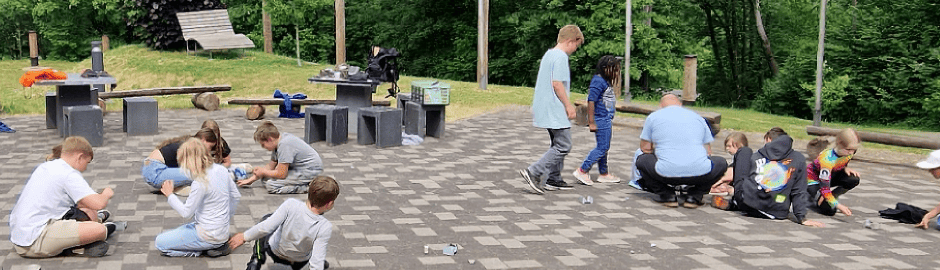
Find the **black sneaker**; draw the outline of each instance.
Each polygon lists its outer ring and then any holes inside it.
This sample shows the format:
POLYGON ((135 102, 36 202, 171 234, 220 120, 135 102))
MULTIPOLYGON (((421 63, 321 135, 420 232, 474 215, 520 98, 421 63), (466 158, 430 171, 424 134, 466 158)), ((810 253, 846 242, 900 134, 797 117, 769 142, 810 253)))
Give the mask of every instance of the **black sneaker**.
POLYGON ((89 257, 100 257, 105 256, 108 250, 109 246, 107 242, 103 241, 98 241, 86 245, 82 247, 83 250, 82 255, 89 257))
POLYGON ((555 182, 547 183, 546 186, 550 186, 558 189, 559 190, 569 190, 574 189, 574 186, 573 186, 562 181, 563 182, 555 182))
POLYGON ((99 220, 99 222, 103 223, 107 221, 110 217, 111 215, 109 211, 107 210, 98 210, 97 212, 97 216, 99 220))
POLYGON ((539 178, 533 174, 526 168, 519 171, 523 178, 525 183, 529 185, 536 193, 540 194, 544 194, 544 190, 539 186, 539 182, 535 181, 533 181, 533 179, 538 180, 539 178))
POLYGON ((250 261, 248 262, 246 270, 260 270, 263 263, 259 262, 257 258, 255 256, 251 256, 250 261))
POLYGON ((228 241, 224 243, 219 247, 205 251, 205 255, 212 258, 229 255, 231 252, 228 241))

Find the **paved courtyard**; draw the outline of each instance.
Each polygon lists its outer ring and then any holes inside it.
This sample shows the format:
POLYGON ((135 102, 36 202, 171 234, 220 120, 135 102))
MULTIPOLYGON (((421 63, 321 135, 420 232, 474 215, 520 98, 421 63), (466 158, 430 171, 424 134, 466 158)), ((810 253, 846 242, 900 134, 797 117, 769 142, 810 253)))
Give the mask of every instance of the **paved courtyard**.
MULTIPOLYGON (((649 196, 624 184, 576 185, 575 190, 550 192, 543 196, 530 193, 516 171, 537 159, 548 148, 548 132, 531 126, 530 112, 524 107, 507 109, 447 124, 444 139, 429 138, 421 145, 379 149, 352 143, 330 147, 321 142, 312 144, 325 161, 326 173, 338 179, 342 190, 334 209, 325 215, 335 225, 327 256, 332 269, 778 269, 801 268, 843 269, 940 269, 940 233, 934 226, 927 231, 879 218, 877 211, 905 202, 928 209, 940 202, 940 185, 924 172, 905 166, 854 162, 850 165, 862 174, 862 185, 840 198, 857 216, 824 217, 812 211, 808 217, 826 223, 826 228, 808 228, 791 222, 756 219, 707 207, 668 209, 650 201, 649 196), (442 255, 441 248, 452 242, 461 247, 455 256, 442 255), (580 196, 593 196, 594 204, 581 204, 580 196), (864 227, 866 218, 876 223, 874 230, 864 227), (430 245, 430 254, 424 254, 424 245, 430 245)), ((171 258, 160 256, 153 243, 157 234, 186 222, 141 179, 142 161, 162 139, 194 133, 204 119, 216 119, 233 150, 234 163, 264 164, 270 154, 252 140, 253 130, 261 122, 244 120, 244 108, 209 112, 194 110, 160 110, 160 135, 127 137, 121 130, 121 113, 112 111, 105 118, 105 146, 95 148, 96 156, 84 175, 94 189, 113 187, 116 193, 109 206, 116 220, 128 221, 128 230, 111 236, 109 255, 101 258, 65 257, 46 259, 24 259, 12 252, 8 225, 10 211, 29 174, 60 139, 55 131, 45 129, 44 116, 5 117, 1 120, 19 132, 0 135, 0 261, 2 269, 27 269, 32 263, 47 269, 244 269, 250 248, 243 245, 229 256, 218 258, 171 258)), ((270 195, 258 183, 241 191, 243 196, 233 223, 234 230, 243 232, 289 197, 304 199, 304 195, 270 195)), ((610 157, 611 170, 627 180, 633 151, 639 144, 637 128, 615 127, 610 157)), ((573 151, 568 157, 563 175, 569 183, 577 182, 570 174, 594 146, 594 136, 585 128, 573 128, 573 151)), ((303 137, 304 119, 280 119, 269 109, 268 117, 283 131, 303 137)), ((712 148, 725 155, 719 138, 712 148)))

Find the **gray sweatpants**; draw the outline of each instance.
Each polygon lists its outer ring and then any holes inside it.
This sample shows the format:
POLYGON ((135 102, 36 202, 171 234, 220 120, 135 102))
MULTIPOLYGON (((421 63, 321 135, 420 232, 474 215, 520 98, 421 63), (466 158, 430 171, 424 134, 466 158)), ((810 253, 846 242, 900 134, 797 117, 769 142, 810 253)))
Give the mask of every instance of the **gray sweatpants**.
POLYGON ((289 170, 286 179, 262 178, 261 181, 269 194, 303 194, 308 192, 309 184, 312 180, 314 178, 320 174, 322 174, 322 170, 318 171, 315 175, 310 176, 298 174, 296 171, 289 170))
POLYGON ((529 165, 528 170, 532 173, 540 177, 540 184, 564 182, 561 177, 561 172, 563 168, 566 155, 570 152, 572 146, 571 141, 570 128, 564 128, 562 129, 547 129, 551 139, 551 147, 536 163, 529 165))

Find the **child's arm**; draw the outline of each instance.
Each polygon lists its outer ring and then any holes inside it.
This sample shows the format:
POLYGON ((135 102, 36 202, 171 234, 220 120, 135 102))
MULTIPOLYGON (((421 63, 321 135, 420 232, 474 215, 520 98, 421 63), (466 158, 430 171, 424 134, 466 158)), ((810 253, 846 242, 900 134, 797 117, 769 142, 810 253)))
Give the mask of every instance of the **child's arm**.
POLYGON ((244 232, 245 233, 238 233, 231 237, 229 245, 233 250, 247 241, 251 241, 259 239, 275 231, 287 218, 288 204, 292 201, 300 202, 294 199, 288 199, 280 206, 268 217, 244 232))
POLYGON ((261 172, 266 170, 269 171, 275 169, 278 163, 275 161, 268 161, 270 162, 263 167, 254 168, 252 175, 248 178, 243 180, 237 181, 238 186, 245 186, 250 185, 254 182, 264 177, 268 177, 261 172))
POLYGON ((589 130, 593 132, 597 130, 597 127, 595 122, 594 117, 593 109, 595 105, 595 103, 596 102, 588 100, 590 101, 587 101, 587 106, 589 111, 585 114, 587 114, 587 118, 589 125, 589 130))
POLYGON ((185 204, 173 193, 174 187, 173 181, 169 180, 163 182, 161 192, 167 197, 169 205, 180 214, 183 218, 191 218, 194 214, 197 208, 196 203, 202 203, 204 195, 202 191, 201 184, 198 182, 194 181, 191 186, 191 191, 185 203, 185 204))
POLYGON ((95 210, 99 210, 104 209, 107 205, 110 199, 115 194, 111 188, 106 188, 100 193, 96 194, 92 194, 84 197, 77 202, 77 208, 85 208, 95 210))
POLYGON ((289 163, 275 163, 278 164, 274 168, 270 169, 264 168, 260 170, 256 169, 254 170, 254 174, 259 177, 265 177, 279 179, 286 179, 289 166, 289 163))
POLYGON ((924 215, 921 222, 915 225, 915 228, 919 228, 926 229, 929 227, 929 223, 931 219, 939 214, 940 214, 940 204, 937 205, 939 206, 937 206, 931 210, 931 211, 924 215))
POLYGON ((565 108, 568 119, 573 119, 576 117, 576 113, 574 107, 571 103, 568 96, 564 86, 564 83, 560 81, 552 81, 552 85, 557 98, 562 102, 565 108))
POLYGON ((227 156, 223 158, 223 163, 221 164, 227 168, 230 167, 232 162, 231 160, 231 156, 227 156))
POLYGON ((313 249, 309 261, 308 260, 309 269, 313 269, 320 270, 324 269, 324 263, 327 250, 327 245, 332 233, 332 225, 328 226, 324 226, 318 234, 314 242, 313 249))

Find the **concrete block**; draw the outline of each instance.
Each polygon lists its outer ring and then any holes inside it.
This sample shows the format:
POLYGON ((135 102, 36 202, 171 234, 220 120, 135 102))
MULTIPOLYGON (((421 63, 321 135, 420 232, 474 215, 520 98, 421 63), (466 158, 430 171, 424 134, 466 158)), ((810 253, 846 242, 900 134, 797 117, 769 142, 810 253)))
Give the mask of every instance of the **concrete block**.
POLYGON ((428 136, 440 138, 444 135, 446 114, 446 105, 425 105, 410 101, 406 103, 405 128, 405 133, 413 135, 418 135, 422 137, 428 136))
POLYGON ((325 140, 329 146, 344 144, 348 141, 348 107, 322 104, 305 107, 305 133, 304 138, 305 142, 310 143, 325 140))
POLYGON ((69 106, 64 108, 64 113, 63 117, 64 125, 64 137, 75 136, 80 136, 85 138, 93 146, 103 146, 103 121, 101 108, 96 105, 81 105, 79 106, 69 106))
POLYGON ((122 130, 130 136, 137 135, 151 135, 158 134, 159 130, 158 125, 158 105, 155 99, 148 97, 132 97, 123 99, 123 125, 122 130))
POLYGON ((381 107, 368 107, 359 109, 358 120, 357 143, 365 145, 374 143, 378 148, 382 148, 401 145, 402 139, 401 135, 402 131, 401 125, 402 119, 402 110, 397 108, 381 107))
POLYGON ((56 100, 56 92, 48 92, 45 94, 46 110, 46 129, 57 129, 56 100))

